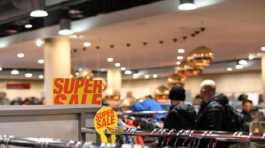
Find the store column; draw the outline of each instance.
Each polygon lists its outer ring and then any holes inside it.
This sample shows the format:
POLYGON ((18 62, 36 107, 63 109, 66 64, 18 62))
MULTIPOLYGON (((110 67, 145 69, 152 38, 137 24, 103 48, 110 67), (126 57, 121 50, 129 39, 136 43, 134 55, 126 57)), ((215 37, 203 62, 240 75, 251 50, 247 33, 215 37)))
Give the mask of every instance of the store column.
POLYGON ((44 49, 44 61, 45 59, 44 73, 45 77, 44 78, 44 91, 46 100, 46 104, 53 104, 53 96, 52 92, 53 86, 53 82, 55 78, 67 78, 70 76, 71 72, 71 58, 70 53, 71 55, 70 41, 68 37, 58 37, 54 38, 49 38, 45 40, 44 49))
POLYGON ((264 102, 265 100, 265 53, 263 53, 262 56, 261 60, 261 64, 262 78, 262 87, 263 93, 262 91, 263 97, 264 102))
POLYGON ((121 90, 122 80, 121 70, 117 68, 112 68, 114 69, 108 69, 107 74, 107 78, 108 90, 111 90, 113 92, 119 92, 119 94, 121 90))

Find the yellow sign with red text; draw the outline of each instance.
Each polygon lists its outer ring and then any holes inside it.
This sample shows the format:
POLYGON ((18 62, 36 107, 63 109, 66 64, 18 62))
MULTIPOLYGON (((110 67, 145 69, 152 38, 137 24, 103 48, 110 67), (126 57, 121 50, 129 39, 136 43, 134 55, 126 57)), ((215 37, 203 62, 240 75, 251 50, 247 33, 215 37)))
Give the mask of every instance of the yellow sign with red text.
POLYGON ((110 107, 102 107, 96 114, 94 118, 94 126, 97 132, 100 136, 101 142, 103 144, 116 144, 116 135, 112 134, 109 136, 107 136, 105 132, 108 130, 117 129, 118 125, 118 116, 117 112, 116 112, 110 107))
POLYGON ((54 104, 101 104, 102 92, 103 88, 103 84, 101 80, 78 79, 59 78, 54 79, 53 88, 53 98, 54 104))

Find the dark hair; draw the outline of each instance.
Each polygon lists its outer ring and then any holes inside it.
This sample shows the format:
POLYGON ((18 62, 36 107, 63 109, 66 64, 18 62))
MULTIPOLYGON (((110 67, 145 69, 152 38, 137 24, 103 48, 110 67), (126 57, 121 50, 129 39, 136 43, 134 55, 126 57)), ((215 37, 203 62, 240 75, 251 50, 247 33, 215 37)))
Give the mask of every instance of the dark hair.
POLYGON ((246 105, 244 104, 249 103, 253 104, 252 100, 246 99, 242 101, 242 105, 246 105))
POLYGON ((240 96, 239 94, 238 101, 240 101, 248 100, 248 95, 246 94, 241 94, 240 96))
POLYGON ((184 101, 186 97, 185 93, 185 89, 183 87, 177 86, 175 86, 171 88, 169 95, 169 99, 172 100, 177 100, 184 101))

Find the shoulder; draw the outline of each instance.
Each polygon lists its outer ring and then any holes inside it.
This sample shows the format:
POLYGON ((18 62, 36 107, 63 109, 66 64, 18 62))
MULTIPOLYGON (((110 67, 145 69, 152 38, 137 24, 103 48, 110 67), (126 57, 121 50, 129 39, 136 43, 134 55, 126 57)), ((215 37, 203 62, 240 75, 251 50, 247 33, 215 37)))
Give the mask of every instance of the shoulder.
POLYGON ((207 107, 207 110, 216 111, 224 109, 223 108, 223 106, 219 103, 216 101, 212 101, 207 105, 206 109, 207 107))

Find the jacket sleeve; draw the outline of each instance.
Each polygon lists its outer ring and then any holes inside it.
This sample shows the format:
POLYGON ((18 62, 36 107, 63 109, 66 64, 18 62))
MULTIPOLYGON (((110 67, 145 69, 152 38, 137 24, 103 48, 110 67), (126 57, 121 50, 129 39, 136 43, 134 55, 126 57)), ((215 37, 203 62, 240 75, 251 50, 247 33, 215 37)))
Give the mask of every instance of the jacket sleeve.
POLYGON ((212 108, 211 110, 210 108, 206 115, 206 125, 208 125, 208 130, 222 130, 223 124, 223 112, 221 108, 212 108))

